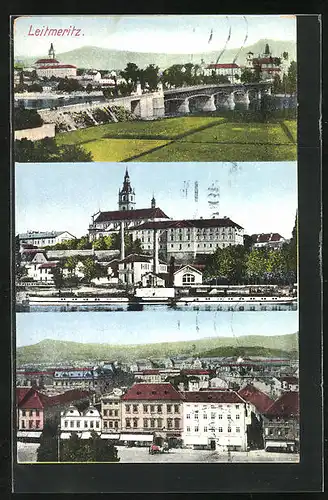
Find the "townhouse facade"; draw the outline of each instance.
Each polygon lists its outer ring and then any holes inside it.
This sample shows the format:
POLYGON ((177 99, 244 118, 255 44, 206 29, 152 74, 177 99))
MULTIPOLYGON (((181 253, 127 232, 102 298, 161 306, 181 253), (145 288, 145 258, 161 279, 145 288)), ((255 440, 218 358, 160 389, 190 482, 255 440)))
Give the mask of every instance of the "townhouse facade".
POLYGON ((293 452, 297 452, 299 449, 300 431, 299 422, 299 391, 287 391, 269 406, 263 415, 264 443, 265 450, 284 450, 293 452))
POLYGON ((121 431, 122 424, 121 407, 121 398, 123 394, 122 389, 116 388, 109 393, 105 394, 100 397, 101 409, 100 411, 102 419, 102 428, 104 432, 117 432, 121 431))
POLYGON ((101 433, 102 427, 102 419, 99 410, 94 407, 90 405, 85 411, 81 412, 73 405, 61 412, 60 424, 60 428, 62 433, 61 438, 69 438, 72 433, 89 433, 92 431, 99 433, 101 433))

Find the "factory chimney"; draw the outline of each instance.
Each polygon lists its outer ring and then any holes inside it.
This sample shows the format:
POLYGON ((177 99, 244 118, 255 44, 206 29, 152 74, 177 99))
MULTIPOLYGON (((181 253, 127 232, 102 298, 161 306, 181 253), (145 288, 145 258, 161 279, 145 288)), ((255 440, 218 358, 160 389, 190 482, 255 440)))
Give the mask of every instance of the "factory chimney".
POLYGON ((120 259, 123 260, 125 259, 125 250, 124 233, 124 223, 122 220, 120 228, 120 248, 121 250, 120 259))

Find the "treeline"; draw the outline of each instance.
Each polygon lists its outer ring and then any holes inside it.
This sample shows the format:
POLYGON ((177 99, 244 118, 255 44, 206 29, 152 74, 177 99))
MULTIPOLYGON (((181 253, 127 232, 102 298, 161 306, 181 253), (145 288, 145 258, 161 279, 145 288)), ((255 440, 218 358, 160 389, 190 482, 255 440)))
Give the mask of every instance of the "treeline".
MULTIPOLYGON (((120 234, 114 233, 109 236, 102 236, 93 242, 89 241, 88 235, 84 236, 80 238, 76 238, 58 243, 52 246, 46 246, 44 250, 79 250, 90 249, 92 248, 96 250, 119 250, 121 247, 120 234)), ((126 233, 124 237, 125 248, 126 254, 133 253, 142 253, 141 243, 140 239, 132 240, 132 235, 126 233)))
POLYGON ((255 248, 249 249, 241 245, 227 247, 222 249, 218 248, 212 255, 207 258, 204 274, 204 280, 216 280, 217 284, 229 284, 233 285, 244 284, 272 284, 291 285, 296 282, 297 276, 297 268, 296 249, 293 242, 282 244, 281 249, 255 248))
POLYGON ((38 141, 32 141, 27 139, 15 140, 14 146, 15 160, 17 162, 59 162, 91 162, 93 158, 90 152, 85 151, 80 145, 58 145, 54 138, 49 138, 47 137, 38 141))

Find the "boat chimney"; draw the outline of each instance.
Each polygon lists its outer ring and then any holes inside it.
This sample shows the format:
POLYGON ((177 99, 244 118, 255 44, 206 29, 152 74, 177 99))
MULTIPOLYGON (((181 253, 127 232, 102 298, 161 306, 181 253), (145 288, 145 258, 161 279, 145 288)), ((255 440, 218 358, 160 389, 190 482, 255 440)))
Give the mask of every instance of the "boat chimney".
POLYGON ((123 260, 125 259, 125 250, 124 233, 124 223, 122 220, 120 228, 120 248, 121 250, 120 259, 123 260))
POLYGON ((158 272, 159 263, 158 260, 158 230, 156 229, 154 229, 154 243, 153 264, 153 270, 154 274, 157 274, 158 272))

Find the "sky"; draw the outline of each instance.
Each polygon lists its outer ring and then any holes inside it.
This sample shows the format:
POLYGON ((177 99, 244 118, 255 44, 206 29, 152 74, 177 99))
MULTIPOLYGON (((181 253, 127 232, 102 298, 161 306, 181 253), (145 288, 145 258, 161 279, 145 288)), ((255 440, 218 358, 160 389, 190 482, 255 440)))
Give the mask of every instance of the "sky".
POLYGON ((218 186, 220 194, 218 208, 220 218, 226 216, 243 227, 246 234, 277 232, 289 239, 294 225, 297 206, 297 162, 225 163, 184 162, 180 163, 105 163, 66 163, 15 164, 15 234, 29 231, 68 231, 77 237, 87 234, 92 215, 99 211, 118 210, 118 191, 122 186, 125 170, 127 166, 131 182, 136 194, 136 208, 149 208, 153 194, 159 207, 172 219, 211 218, 212 214, 208 200, 208 188, 213 185, 218 186), (198 202, 195 202, 195 182, 198 182, 198 202))
POLYGON ((221 49, 225 44, 231 26, 231 35, 227 48, 238 48, 242 45, 248 32, 247 45, 251 45, 261 39, 269 38, 276 40, 296 41, 296 17, 284 15, 259 15, 247 16, 235 15, 229 16, 183 15, 93 16, 22 16, 16 19, 13 27, 15 57, 24 56, 39 56, 46 55, 49 48, 49 43, 53 42, 58 53, 65 52, 88 45, 111 49, 144 52, 177 53, 197 53, 221 49), (80 30, 79 36, 35 36, 35 29, 47 28, 67 28, 71 26, 80 30), (213 35, 209 43, 211 30, 213 30, 213 35))
POLYGON ((17 347, 34 344, 46 339, 92 343, 133 344, 168 342, 199 339, 207 337, 237 337, 245 335, 280 335, 298 332, 298 311, 265 311, 221 312, 196 311, 154 310, 145 312, 138 311, 120 312, 50 312, 16 313, 16 343, 17 347))

